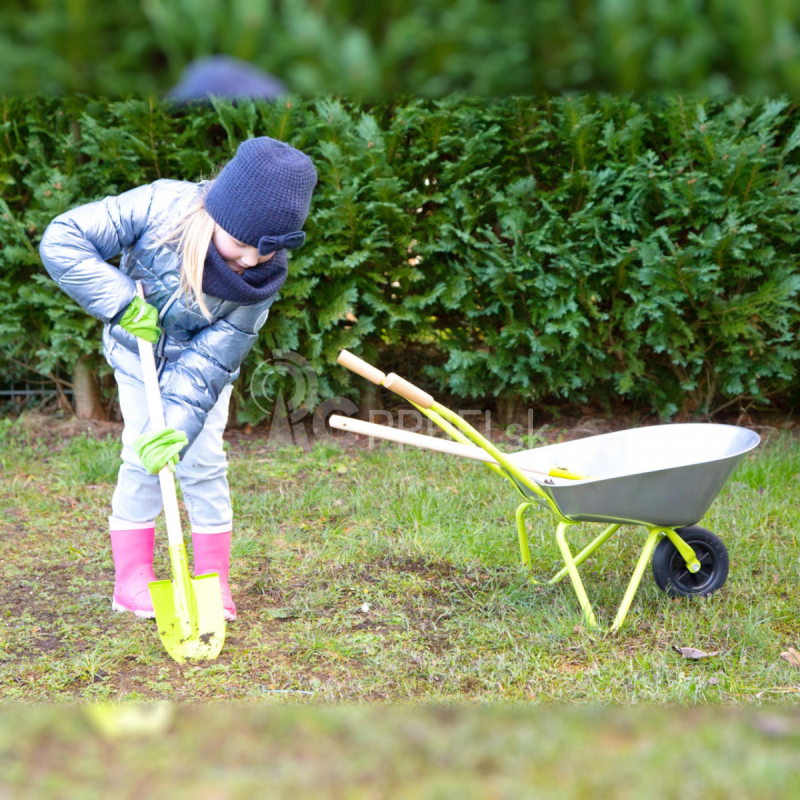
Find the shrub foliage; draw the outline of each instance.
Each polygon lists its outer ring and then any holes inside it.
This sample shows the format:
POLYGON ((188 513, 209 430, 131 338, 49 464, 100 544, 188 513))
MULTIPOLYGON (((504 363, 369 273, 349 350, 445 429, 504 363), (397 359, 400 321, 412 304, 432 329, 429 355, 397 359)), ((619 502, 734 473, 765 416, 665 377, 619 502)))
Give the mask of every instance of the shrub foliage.
POLYGON ((0 9, 0 92, 46 91, 103 94, 160 92, 175 83, 191 59, 223 52, 252 62, 281 78, 294 91, 310 95, 332 92, 375 96, 403 92, 439 97, 457 89, 476 94, 527 94, 545 91, 645 91, 657 89, 706 91, 718 97, 737 92, 760 95, 800 91, 800 71, 797 66, 800 49, 800 3, 796 0, 660 0, 620 0, 601 2, 547 0, 393 0, 371 3, 342 0, 108 0, 99 3, 77 0, 5 0, 0 9))
POLYGON ((179 109, 144 98, 114 102, 83 97, 4 99, 0 135, 0 298, 0 354, 11 378, 26 366, 45 375, 72 367, 81 355, 99 353, 101 325, 55 288, 38 259, 37 244, 47 223, 62 210, 160 178, 198 180, 226 161, 244 138, 266 134, 289 142, 311 155, 321 176, 307 227, 309 243, 290 258, 290 276, 237 385, 239 422, 256 422, 265 415, 249 392, 248 377, 273 348, 295 349, 307 357, 319 372, 321 395, 356 394, 361 383, 332 364, 343 346, 454 397, 511 405, 565 401, 611 404, 617 397, 668 416, 679 411, 712 413, 740 401, 791 403, 798 355, 798 237, 800 114, 787 100, 713 102, 699 98, 582 96, 491 100, 455 96, 440 100, 404 100, 370 106, 334 97, 271 103, 223 103, 179 109))

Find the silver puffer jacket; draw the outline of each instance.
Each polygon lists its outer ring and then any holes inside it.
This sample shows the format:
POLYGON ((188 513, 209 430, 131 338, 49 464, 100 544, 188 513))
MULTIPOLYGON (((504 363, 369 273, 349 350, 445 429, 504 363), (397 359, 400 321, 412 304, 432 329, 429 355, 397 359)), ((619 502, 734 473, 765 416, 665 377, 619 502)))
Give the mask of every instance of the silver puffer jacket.
POLYGON ((156 241, 197 202, 204 183, 161 180, 71 210, 55 218, 45 231, 39 250, 46 270, 59 286, 86 311, 103 322, 103 353, 111 366, 129 375, 132 354, 138 361, 137 338, 117 324, 136 294, 135 280, 142 281, 146 301, 158 309, 162 336, 154 347, 167 426, 185 431, 190 442, 180 453, 181 459, 201 430, 223 387, 237 379, 240 365, 255 341, 276 295, 249 306, 203 294, 203 298, 214 319, 210 322, 203 316, 195 300, 188 304, 179 293, 180 260, 173 249, 156 241), (105 262, 122 254, 119 269, 105 262))

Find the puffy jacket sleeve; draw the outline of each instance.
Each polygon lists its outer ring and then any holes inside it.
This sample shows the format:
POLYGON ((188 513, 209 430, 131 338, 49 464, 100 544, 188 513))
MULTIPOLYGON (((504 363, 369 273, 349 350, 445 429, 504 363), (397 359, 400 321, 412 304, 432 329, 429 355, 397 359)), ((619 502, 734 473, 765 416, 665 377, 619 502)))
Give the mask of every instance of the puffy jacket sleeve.
POLYGON ((259 330, 264 325, 275 296, 256 304, 238 307, 195 334, 190 345, 181 354, 161 383, 161 391, 166 426, 186 431, 188 444, 179 454, 181 459, 202 430, 208 413, 216 403, 224 386, 238 376, 239 367, 257 339, 259 330))
POLYGON ((120 253, 140 238, 147 224, 153 196, 153 184, 138 187, 117 196, 113 196, 77 207, 56 217, 45 230, 39 250, 45 268, 61 289, 80 305, 88 313, 106 323, 118 321, 136 294, 135 283, 125 274, 106 262, 120 253))

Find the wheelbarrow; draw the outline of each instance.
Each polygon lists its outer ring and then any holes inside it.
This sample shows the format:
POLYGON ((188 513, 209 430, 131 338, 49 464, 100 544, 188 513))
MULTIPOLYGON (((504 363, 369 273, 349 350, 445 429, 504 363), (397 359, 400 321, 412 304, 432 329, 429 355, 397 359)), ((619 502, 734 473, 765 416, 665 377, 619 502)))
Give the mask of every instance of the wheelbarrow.
MULTIPOLYGON (((565 566, 546 583, 553 584, 569 576, 588 628, 598 628, 596 618, 577 568, 624 525, 644 527, 647 535, 633 573, 611 628, 612 632, 622 627, 651 557, 653 577, 659 588, 672 596, 707 596, 724 586, 730 563, 725 545, 717 535, 698 525, 740 461, 761 442, 758 434, 746 428, 721 424, 699 423, 656 425, 599 435, 505 455, 462 418, 395 373, 387 375, 347 351, 341 351, 337 362, 367 379, 400 395, 461 445, 414 433, 408 443, 484 461, 491 470, 510 482, 522 499, 515 513, 522 564, 529 571, 532 567, 525 521, 526 511, 537 506, 549 509, 557 519, 556 539, 565 566), (582 523, 601 523, 607 527, 575 556, 566 539, 570 527, 582 523)), ((336 416, 330 420, 333 427, 397 441, 398 430, 336 416)))

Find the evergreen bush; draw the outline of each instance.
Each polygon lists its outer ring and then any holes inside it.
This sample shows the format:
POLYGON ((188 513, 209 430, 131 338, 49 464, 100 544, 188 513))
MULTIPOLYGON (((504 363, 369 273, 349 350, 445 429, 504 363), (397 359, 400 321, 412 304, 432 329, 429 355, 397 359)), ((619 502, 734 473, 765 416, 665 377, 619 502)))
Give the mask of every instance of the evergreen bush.
POLYGON ((281 138, 310 154, 320 175, 307 227, 308 244, 290 257, 290 277, 242 371, 236 393, 239 422, 258 422, 265 414, 249 392, 248 377, 273 348, 291 348, 305 355, 319 372, 321 396, 358 393, 362 383, 332 364, 343 346, 444 394, 503 407, 561 402, 612 404, 617 398, 667 417, 677 412, 713 413, 741 401, 792 403, 798 354, 800 112, 786 100, 717 102, 680 96, 639 99, 599 95, 545 98, 402 100, 372 106, 333 97, 271 103, 222 103, 178 109, 146 99, 111 101, 84 97, 4 99, 0 132, 0 298, 0 354, 7 379, 23 376, 23 364, 46 376, 88 354, 99 361, 101 325, 56 288, 38 260, 38 242, 50 219, 68 208, 160 178, 199 180, 230 157, 241 140, 258 134, 281 138))
POLYGON ((617 0, 610 2, 579 0, 384 0, 375 4, 343 0, 109 0, 91 4, 86 0, 5 0, 0 9, 0 93, 79 92, 108 95, 164 91, 176 83, 184 67, 192 60, 218 52, 251 61, 283 80, 292 91, 312 95, 329 92, 376 97, 402 92, 438 97, 459 89, 476 94, 526 94, 559 90, 604 91, 696 90, 720 97, 736 92, 758 95, 785 92, 795 95, 800 87, 800 3, 796 0, 671 0, 617 0))

